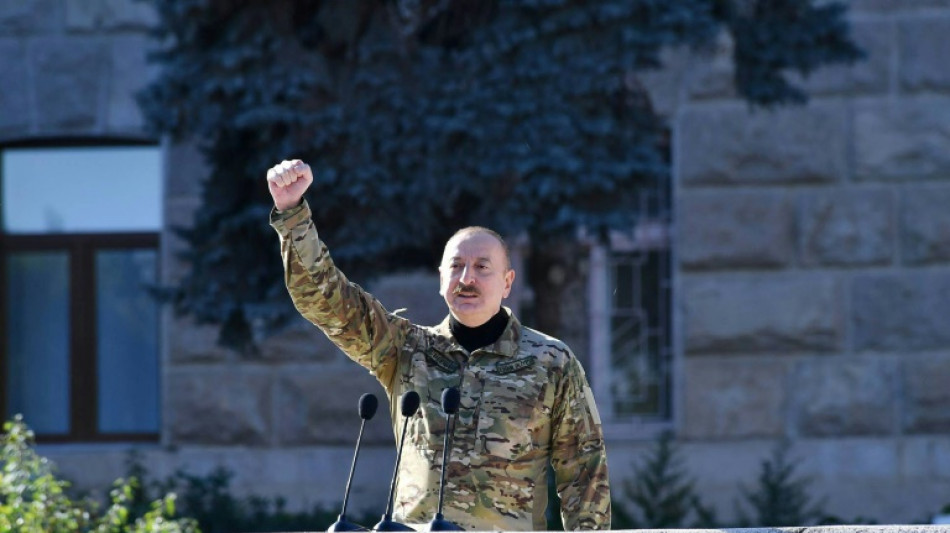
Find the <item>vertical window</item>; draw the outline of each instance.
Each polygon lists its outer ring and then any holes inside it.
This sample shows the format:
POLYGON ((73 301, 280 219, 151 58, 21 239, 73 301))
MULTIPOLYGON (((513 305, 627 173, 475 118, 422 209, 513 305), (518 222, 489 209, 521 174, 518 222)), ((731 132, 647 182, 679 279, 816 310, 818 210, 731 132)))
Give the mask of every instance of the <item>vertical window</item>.
POLYGON ((161 227, 162 183, 160 148, 139 146, 7 147, 0 152, 0 209, 2 216, 0 275, 4 289, 0 310, 0 406, 6 418, 20 412, 42 441, 156 440, 159 429, 159 307, 148 291, 158 280, 158 233, 161 227))
POLYGON ((608 432, 616 436, 651 436, 652 430, 666 428, 671 424, 673 416, 673 367, 671 293, 672 285, 670 242, 671 207, 668 182, 640 191, 640 220, 631 231, 612 233, 609 245, 593 246, 591 253, 589 297, 590 301, 591 360, 595 395, 608 432))
POLYGON ((70 366, 69 349, 69 282, 68 253, 60 251, 23 251, 6 253, 6 325, 7 400, 9 413, 24 412, 35 432, 62 434, 69 431, 69 404, 68 399, 70 366))
POLYGON ((611 413, 618 419, 638 418, 643 419, 666 420, 670 415, 671 356, 669 320, 669 258, 665 250, 645 250, 641 251, 619 251, 611 254, 608 267, 611 285, 614 289, 610 300, 609 339, 610 364, 613 370, 609 384, 612 401, 611 413))

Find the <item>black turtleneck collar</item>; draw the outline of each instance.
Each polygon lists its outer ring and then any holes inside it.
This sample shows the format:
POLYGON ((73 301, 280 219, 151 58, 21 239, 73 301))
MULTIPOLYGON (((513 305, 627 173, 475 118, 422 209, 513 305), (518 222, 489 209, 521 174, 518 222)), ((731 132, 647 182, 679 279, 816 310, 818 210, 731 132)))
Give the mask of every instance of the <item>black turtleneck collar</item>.
POLYGON ((494 316, 485 323, 476 327, 468 327, 456 320, 454 316, 450 316, 450 329, 457 342, 469 352, 495 343, 500 337, 506 328, 508 321, 508 314, 503 307, 494 316))

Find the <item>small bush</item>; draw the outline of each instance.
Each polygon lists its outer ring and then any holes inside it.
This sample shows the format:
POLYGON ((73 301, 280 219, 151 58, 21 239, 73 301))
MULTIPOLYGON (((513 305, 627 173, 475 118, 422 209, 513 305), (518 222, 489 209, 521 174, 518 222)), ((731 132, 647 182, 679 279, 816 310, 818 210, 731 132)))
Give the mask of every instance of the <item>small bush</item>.
POLYGON ((716 520, 713 510, 703 505, 695 492, 693 480, 688 476, 670 432, 664 432, 656 442, 655 446, 643 463, 636 466, 632 477, 625 480, 621 487, 622 499, 614 499, 612 525, 616 529, 664 529, 690 527, 714 527, 716 520))
POLYGON ((820 505, 812 502, 808 489, 811 482, 809 478, 797 477, 795 471, 796 465, 788 458, 789 446, 788 442, 783 442, 775 448, 771 457, 761 463, 761 469, 756 484, 753 489, 740 488, 746 508, 750 507, 753 514, 749 517, 742 506, 738 507, 737 512, 742 527, 782 527, 803 526, 817 523, 823 516, 827 516, 820 505))
POLYGON ((135 513, 130 509, 137 483, 134 479, 117 481, 111 493, 111 503, 104 513, 99 513, 97 502, 86 499, 73 501, 67 494, 69 483, 56 477, 52 464, 34 451, 34 435, 18 414, 13 420, 4 423, 0 453, 0 531, 15 531, 23 533, 198 533, 199 529, 195 521, 185 518, 175 518, 175 494, 168 494, 152 502, 143 513, 135 513))
MULTIPOLYGON (((128 473, 143 481, 142 490, 136 496, 137 501, 132 503, 132 507, 138 507, 150 498, 150 494, 170 492, 180 495, 179 501, 182 512, 196 520, 204 533, 247 533, 269 531, 313 531, 324 530, 337 520, 340 506, 330 509, 317 506, 308 511, 287 511, 285 499, 279 497, 269 498, 256 495, 243 498, 232 495, 231 483, 234 473, 225 468, 218 467, 206 475, 194 475, 181 470, 162 480, 148 481, 149 475, 138 454, 132 453, 126 463, 128 473)), ((377 514, 355 515, 348 513, 349 520, 368 528, 380 520, 382 509, 377 514)))

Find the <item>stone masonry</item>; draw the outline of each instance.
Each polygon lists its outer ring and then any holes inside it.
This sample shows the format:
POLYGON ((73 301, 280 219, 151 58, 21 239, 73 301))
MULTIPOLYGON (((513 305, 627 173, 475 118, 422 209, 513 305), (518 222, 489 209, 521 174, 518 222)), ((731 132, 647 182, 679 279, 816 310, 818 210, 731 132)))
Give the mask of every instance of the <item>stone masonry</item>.
MULTIPOLYGON (((804 81, 812 97, 807 107, 749 111, 720 80, 731 75, 727 60, 680 59, 682 73, 653 79, 658 86, 673 82, 681 97, 667 106, 675 130, 677 297, 683 370, 680 435, 698 463, 713 457, 712 449, 751 439, 763 445, 787 439, 840 517, 872 516, 884 520, 922 520, 950 501, 950 478, 925 449, 946 449, 950 443, 950 319, 950 227, 946 202, 950 189, 950 79, 945 60, 950 32, 950 2, 849 1, 855 37, 870 57, 850 68, 827 69, 804 81), (848 461, 848 473, 819 458, 830 453, 848 461)), ((699 480, 712 494, 735 485, 729 476, 713 473, 699 480)), ((718 53, 731 50, 725 42, 718 53)))
MULTIPOLYGON (((728 516, 740 485, 752 483, 760 465, 777 443, 786 440, 829 511, 847 520, 863 517, 889 522, 925 521, 950 501, 950 132, 950 0, 850 0, 854 36, 869 55, 854 66, 820 70, 803 82, 812 96, 808 106, 753 111, 731 90, 730 43, 724 38, 710 55, 667 52, 668 67, 645 78, 672 129, 674 144, 674 429, 702 498, 728 516)), ((286 497, 296 507, 339 502, 358 425, 356 406, 360 393, 382 391, 368 374, 348 361, 310 325, 301 322, 281 337, 268 340, 259 356, 251 359, 215 346, 215 332, 164 312, 162 331, 162 441, 137 447, 156 478, 183 468, 198 475, 224 465, 235 473, 234 488, 241 493, 286 497)), ((144 57, 150 45, 146 29, 155 19, 147 4, 131 0, 18 0, 0 2, 0 143, 69 136, 144 139, 146 134, 133 96, 155 72, 144 57)), ((192 146, 166 144, 165 226, 188 225, 196 208, 205 165, 192 146)), ((104 488, 122 474, 126 447, 81 444, 41 447, 79 487, 104 488)), ((444 313, 433 273, 420 273, 376 283, 369 288, 391 308, 408 307, 408 316, 432 324, 444 313)), ((386 422, 368 425, 368 444, 353 492, 371 503, 384 501, 386 487, 371 480, 392 467, 392 436, 386 422)), ((612 473, 617 489, 652 440, 608 435, 612 473)), ((162 273, 172 282, 188 267, 176 259, 182 244, 170 229, 162 233, 162 273)), ((589 357, 583 341, 570 340, 582 358, 589 357)))

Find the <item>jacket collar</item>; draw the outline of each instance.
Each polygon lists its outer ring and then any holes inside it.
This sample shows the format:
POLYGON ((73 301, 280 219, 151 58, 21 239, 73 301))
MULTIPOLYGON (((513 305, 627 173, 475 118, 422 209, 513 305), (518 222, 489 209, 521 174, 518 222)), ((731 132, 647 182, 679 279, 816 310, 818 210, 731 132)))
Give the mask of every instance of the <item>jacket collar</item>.
MULTIPOLYGON (((504 307, 509 317, 506 327, 498 339, 492 344, 478 350, 505 357, 514 357, 518 352, 522 330, 522 326, 509 307, 504 307)), ((451 331, 450 324, 451 315, 447 315, 443 321, 434 328, 435 332, 446 341, 444 344, 440 342, 438 346, 434 346, 435 350, 445 353, 456 351, 466 353, 464 348, 458 343, 451 331)))

